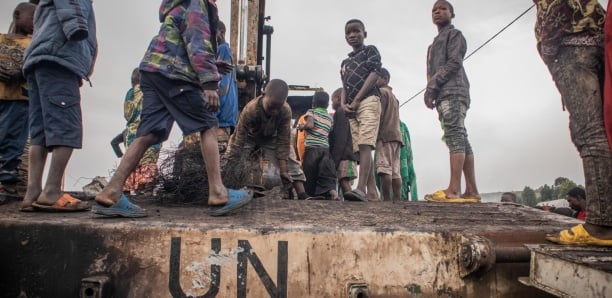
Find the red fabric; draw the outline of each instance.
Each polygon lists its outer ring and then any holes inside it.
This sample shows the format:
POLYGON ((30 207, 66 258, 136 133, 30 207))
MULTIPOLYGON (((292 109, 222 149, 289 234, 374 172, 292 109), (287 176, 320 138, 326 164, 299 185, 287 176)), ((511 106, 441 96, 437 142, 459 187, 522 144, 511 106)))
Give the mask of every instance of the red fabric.
POLYGON ((586 210, 583 210, 577 213, 579 214, 576 215, 576 219, 584 221, 586 220, 587 214, 586 210))
POLYGON ((607 137, 610 148, 612 152, 612 1, 608 2, 606 20, 604 28, 605 48, 605 70, 604 93, 604 119, 607 137))

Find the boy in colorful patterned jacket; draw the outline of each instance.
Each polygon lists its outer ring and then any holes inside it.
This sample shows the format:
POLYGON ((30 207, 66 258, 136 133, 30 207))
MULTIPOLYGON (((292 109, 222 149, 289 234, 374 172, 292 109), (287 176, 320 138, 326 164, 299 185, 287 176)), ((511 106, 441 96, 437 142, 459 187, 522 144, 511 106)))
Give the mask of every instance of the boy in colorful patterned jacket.
MULTIPOLYGON (((185 135, 200 131, 201 140, 200 145, 206 169, 209 186, 208 204, 212 206, 225 206, 213 212, 213 215, 223 215, 244 205, 252 199, 252 193, 244 190, 226 189, 221 180, 217 135, 218 122, 215 113, 219 107, 218 86, 221 76, 216 61, 217 41, 216 37, 218 17, 215 1, 189 0, 163 0, 160 6, 159 19, 162 24, 158 35, 154 37, 140 65, 141 76, 140 84, 144 97, 142 114, 136 140, 131 144, 111 180, 105 188, 95 199, 99 206, 94 207, 93 212, 104 216, 146 217, 146 210, 129 202, 121 190, 128 176, 137 166, 146 149, 154 144, 163 142, 168 138, 172 126, 175 120, 185 135)), ((226 63, 224 71, 231 70, 231 66, 226 63)))

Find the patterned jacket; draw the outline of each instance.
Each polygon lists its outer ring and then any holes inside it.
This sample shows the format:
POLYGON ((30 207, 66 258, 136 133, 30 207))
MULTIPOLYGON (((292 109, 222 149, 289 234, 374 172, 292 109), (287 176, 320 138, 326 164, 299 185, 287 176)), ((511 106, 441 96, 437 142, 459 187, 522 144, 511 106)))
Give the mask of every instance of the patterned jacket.
POLYGON ((545 62, 550 62, 556 57, 559 46, 603 46, 603 29, 606 13, 597 0, 533 0, 537 8, 537 16, 535 30, 538 51, 545 62))
POLYGON ((182 80, 199 85, 208 90, 216 90, 221 77, 215 64, 216 56, 216 34, 218 18, 216 5, 210 0, 164 0, 161 5, 159 13, 159 19, 162 24, 158 34, 151 42, 140 65, 140 71, 156 72, 170 79, 182 80))

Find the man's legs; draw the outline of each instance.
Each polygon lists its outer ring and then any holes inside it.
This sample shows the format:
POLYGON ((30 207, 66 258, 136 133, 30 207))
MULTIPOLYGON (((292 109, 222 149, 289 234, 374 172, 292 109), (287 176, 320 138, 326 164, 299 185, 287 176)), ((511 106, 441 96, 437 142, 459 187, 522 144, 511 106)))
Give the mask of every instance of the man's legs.
POLYGON ((395 178, 393 179, 392 179, 393 199, 395 201, 400 201, 402 198, 402 191, 401 193, 402 185, 402 179, 400 178, 395 178))
POLYGON ((157 139, 153 134, 148 134, 148 135, 136 138, 133 143, 129 146, 118 167, 107 185, 95 198, 96 202, 104 206, 110 206, 119 201, 122 193, 123 186, 127 178, 138 165, 140 160, 149 146, 154 145, 157 139))
POLYGON ((396 199, 392 196, 392 192, 393 182, 392 175, 382 173, 378 173, 381 181, 382 196, 384 200, 392 200, 396 199))
POLYGON ((200 133, 200 137, 201 150, 207 175, 209 187, 209 191, 208 204, 213 206, 226 204, 228 200, 228 193, 222 181, 220 171, 220 159, 217 136, 217 128, 212 128, 200 133))
POLYGON ((558 62, 550 67, 554 79, 570 115, 570 131, 573 142, 579 152, 583 162, 587 200, 587 218, 584 227, 592 236, 601 239, 612 239, 612 157, 605 133, 603 118, 601 85, 603 60, 603 50, 597 47, 562 47, 558 56, 558 62))

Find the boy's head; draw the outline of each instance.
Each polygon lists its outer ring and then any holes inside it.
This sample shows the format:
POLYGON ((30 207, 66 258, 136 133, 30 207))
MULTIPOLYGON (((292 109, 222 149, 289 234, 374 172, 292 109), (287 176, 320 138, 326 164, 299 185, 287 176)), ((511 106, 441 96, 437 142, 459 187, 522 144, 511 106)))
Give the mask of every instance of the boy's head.
POLYGON ((454 12, 454 8, 450 2, 443 0, 437 0, 434 5, 432 11, 432 17, 433 23, 439 27, 439 28, 450 24, 452 20, 455 16, 454 12))
POLYGON ((364 45, 364 40, 367 36, 367 32, 365 31, 365 27, 364 23, 360 20, 356 19, 352 19, 346 22, 345 29, 345 38, 348 44, 355 49, 360 47, 364 45))
POLYGON ((33 32, 33 21, 34 13, 37 5, 27 2, 23 2, 18 4, 14 11, 13 15, 13 19, 15 26, 15 33, 23 35, 31 35, 33 32))
POLYGON ((571 189, 567 192, 566 199, 568 201, 569 205, 570 208, 576 211, 581 211, 586 209, 586 195, 585 190, 579 187, 575 187, 571 189))
POLYGON ((286 83, 282 80, 278 79, 272 79, 266 86, 264 91, 263 98, 262 102, 264 111, 267 115, 274 116, 278 114, 281 110, 287 99, 288 93, 288 87, 286 83))
POLYGON ((220 43, 224 42, 225 40, 226 27, 224 23, 220 20, 218 22, 217 32, 216 37, 217 35, 217 42, 220 43))
POLYGON ((341 97, 343 88, 338 88, 333 92, 331 97, 332 101, 332 107, 334 110, 338 110, 340 108, 341 104, 341 97))
POLYGON ((312 104, 313 108, 322 108, 326 109, 329 105, 329 94, 323 91, 317 91, 313 96, 312 104))
POLYGON ((131 76, 131 81, 132 87, 134 87, 139 84, 140 76, 140 72, 138 67, 134 69, 131 76))
POLYGON ((382 67, 379 73, 379 78, 377 81, 377 86, 379 87, 387 86, 390 80, 390 74, 388 70, 382 67))

